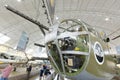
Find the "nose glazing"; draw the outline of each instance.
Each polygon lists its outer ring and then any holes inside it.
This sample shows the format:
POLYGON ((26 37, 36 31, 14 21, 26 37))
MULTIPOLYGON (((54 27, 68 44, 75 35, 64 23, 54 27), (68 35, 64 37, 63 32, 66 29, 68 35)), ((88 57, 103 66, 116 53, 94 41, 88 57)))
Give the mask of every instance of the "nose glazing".
POLYGON ((87 44, 87 38, 85 42, 85 37, 88 37, 88 35, 87 35, 83 37, 83 35, 81 38, 81 35, 77 36, 76 38, 66 37, 60 38, 54 41, 52 41, 47 44, 49 49, 49 52, 52 58, 52 60, 55 60, 50 62, 54 63, 53 64, 53 65, 56 69, 57 70, 67 75, 74 75, 74 73, 80 72, 84 68, 87 55, 88 55, 89 47, 87 44))

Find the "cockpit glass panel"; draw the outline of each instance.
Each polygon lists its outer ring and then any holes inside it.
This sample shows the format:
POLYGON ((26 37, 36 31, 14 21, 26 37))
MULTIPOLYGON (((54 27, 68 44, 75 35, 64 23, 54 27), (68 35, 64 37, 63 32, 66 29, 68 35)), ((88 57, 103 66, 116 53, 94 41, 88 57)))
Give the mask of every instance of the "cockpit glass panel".
POLYGON ((89 38, 88 34, 81 34, 83 35, 79 35, 77 38, 77 41, 75 49, 76 51, 89 52, 89 38))
POLYGON ((76 45, 76 40, 69 37, 65 37, 65 38, 58 39, 58 43, 60 48, 62 51, 67 50, 74 50, 76 45))
POLYGON ((72 50, 84 52, 88 52, 89 50, 89 45, 88 47, 89 43, 89 38, 88 34, 80 34, 82 35, 78 35, 73 38, 69 37, 66 37, 58 39, 58 43, 61 50, 61 51, 72 50))
POLYGON ((55 68, 57 66, 61 72, 63 72, 61 62, 60 56, 56 45, 54 42, 50 42, 47 44, 49 51, 50 55, 51 55, 55 62, 54 66, 55 68), (55 65, 56 63, 56 66, 55 65))
POLYGON ((67 31, 72 32, 81 31, 85 31, 86 30, 84 26, 81 22, 78 22, 74 20, 66 20, 68 21, 63 21, 59 26, 60 30, 59 28, 59 32, 63 32, 67 31))
POLYGON ((63 58, 64 68, 65 66, 65 71, 67 75, 75 75, 79 73, 82 69, 84 65, 86 59, 86 55, 83 53, 87 53, 88 55, 89 51, 89 38, 88 34, 78 34, 77 36, 71 37, 73 36, 69 37, 59 38, 58 40, 58 44, 61 50, 63 58))

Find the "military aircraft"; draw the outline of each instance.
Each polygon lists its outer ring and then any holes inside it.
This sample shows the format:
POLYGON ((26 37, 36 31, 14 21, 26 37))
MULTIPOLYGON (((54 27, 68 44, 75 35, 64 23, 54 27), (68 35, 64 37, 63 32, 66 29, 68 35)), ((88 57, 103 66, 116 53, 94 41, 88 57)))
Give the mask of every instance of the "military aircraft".
POLYGON ((0 51, 0 69, 3 68, 5 68, 9 63, 13 63, 15 65, 26 64, 27 63, 27 59, 25 58, 23 58, 19 56, 11 55, 7 53, 2 53, 4 52, 1 53, 0 51))
POLYGON ((37 46, 45 47, 47 51, 48 57, 52 65, 57 73, 59 74, 58 79, 59 80, 63 78, 63 79, 78 80, 110 80, 114 79, 114 77, 119 75, 119 69, 117 66, 116 55, 111 54, 109 51, 108 43, 110 39, 105 36, 103 36, 89 25, 82 21, 81 20, 69 19, 64 20, 56 24, 52 25, 52 27, 49 27, 49 28, 41 24, 37 21, 25 15, 18 11, 7 5, 6 8, 7 9, 20 16, 39 26, 41 30, 45 36, 45 45, 39 45, 37 46), (46 34, 44 30, 48 30, 48 34, 46 34))

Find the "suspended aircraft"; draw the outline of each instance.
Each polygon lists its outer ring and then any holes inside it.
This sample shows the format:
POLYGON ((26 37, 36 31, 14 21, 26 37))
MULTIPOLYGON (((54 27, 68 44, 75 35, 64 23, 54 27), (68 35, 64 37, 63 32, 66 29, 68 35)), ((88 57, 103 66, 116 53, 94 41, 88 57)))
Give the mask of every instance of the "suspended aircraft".
POLYGON ((46 48, 47 54, 52 66, 53 66, 55 70, 58 74, 58 80, 61 78, 62 79, 79 80, 110 80, 114 79, 114 77, 118 76, 120 72, 118 67, 117 66, 117 55, 113 54, 110 53, 108 43, 110 40, 107 36, 103 36, 97 31, 91 27, 91 26, 80 20, 74 19, 67 19, 60 22, 51 26, 49 28, 41 24, 40 23, 40 22, 29 17, 18 11, 7 5, 6 8, 7 9, 12 12, 22 17, 39 26, 45 37, 45 45, 38 44, 34 44, 38 46, 44 47, 46 48), (45 33, 44 29, 48 31, 48 33, 45 33))
POLYGON ((25 53, 23 51, 19 51, 5 45, 2 45, 1 43, 0 48, 0 69, 3 68, 5 68, 9 63, 13 63, 15 65, 26 64, 28 60, 26 59, 28 58, 24 57, 25 53), (14 53, 22 54, 20 55, 18 55, 14 53))
POLYGON ((27 59, 19 56, 11 55, 7 53, 0 53, 0 68, 5 68, 9 63, 13 63, 15 65, 26 64, 27 63, 27 59))

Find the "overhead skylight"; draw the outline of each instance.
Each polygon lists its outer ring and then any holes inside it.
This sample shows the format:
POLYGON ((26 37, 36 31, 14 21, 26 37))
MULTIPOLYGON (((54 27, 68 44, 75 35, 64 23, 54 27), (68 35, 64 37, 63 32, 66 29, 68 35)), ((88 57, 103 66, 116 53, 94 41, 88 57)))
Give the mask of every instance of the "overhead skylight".
POLYGON ((10 37, 7 36, 1 33, 0 34, 0 44, 3 44, 10 40, 10 37))

